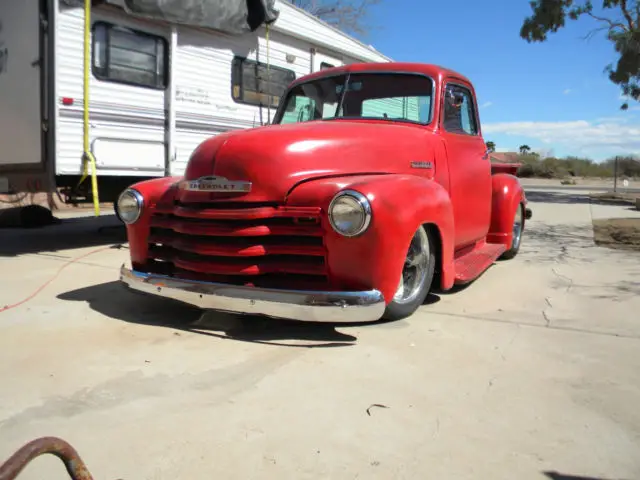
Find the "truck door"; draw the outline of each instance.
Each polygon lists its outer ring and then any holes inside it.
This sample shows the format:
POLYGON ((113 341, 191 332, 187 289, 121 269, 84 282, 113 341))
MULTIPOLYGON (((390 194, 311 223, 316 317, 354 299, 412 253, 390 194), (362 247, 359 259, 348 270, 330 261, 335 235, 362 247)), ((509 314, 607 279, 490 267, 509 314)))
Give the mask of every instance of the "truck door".
POLYGON ((43 152, 42 148, 43 134, 43 101, 41 74, 42 60, 40 52, 41 35, 40 0, 0 0, 0 147, 0 193, 8 192, 8 179, 3 175, 9 172, 43 170, 43 152))
POLYGON ((447 152, 450 180, 450 195, 453 205, 456 247, 463 247, 485 237, 488 232, 491 214, 492 188, 491 170, 488 156, 485 156, 486 147, 480 132, 476 103, 471 87, 449 81, 445 86, 443 94, 440 125, 447 152))

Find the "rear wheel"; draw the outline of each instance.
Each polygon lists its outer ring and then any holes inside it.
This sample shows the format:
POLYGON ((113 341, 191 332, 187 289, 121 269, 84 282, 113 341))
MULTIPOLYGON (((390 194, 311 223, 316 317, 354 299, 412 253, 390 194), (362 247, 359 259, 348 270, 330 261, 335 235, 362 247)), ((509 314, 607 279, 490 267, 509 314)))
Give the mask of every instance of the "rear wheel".
POLYGON ((415 233, 408 248, 398 287, 391 302, 387 306, 382 319, 389 320, 398 320, 410 316, 422 305, 428 294, 433 280, 436 257, 432 237, 424 227, 420 226, 415 233))
POLYGON ((519 251, 521 243, 522 235, 524 227, 524 206, 521 204, 519 204, 515 214, 513 223, 512 227, 512 231, 513 235, 510 249, 505 252, 502 256, 503 259, 510 259, 515 257, 519 251))

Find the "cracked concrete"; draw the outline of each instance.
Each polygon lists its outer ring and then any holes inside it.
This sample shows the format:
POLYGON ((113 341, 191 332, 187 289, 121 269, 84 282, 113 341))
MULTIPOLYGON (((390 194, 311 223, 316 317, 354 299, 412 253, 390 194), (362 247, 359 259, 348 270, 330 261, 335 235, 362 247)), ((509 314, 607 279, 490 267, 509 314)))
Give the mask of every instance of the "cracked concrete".
MULTIPOLYGON (((593 208, 578 191, 531 195, 534 217, 527 227, 520 254, 513 260, 498 262, 473 284, 453 293, 433 295, 415 316, 401 322, 339 327, 210 314, 203 316, 196 309, 131 294, 118 286, 116 271, 128 252, 107 247, 118 237, 81 233, 88 246, 80 248, 78 223, 74 225, 74 240, 69 246, 62 230, 23 233, 0 248, 0 305, 17 303, 55 275, 55 280, 27 302, 0 314, 0 460, 34 437, 57 434, 77 447, 96 479, 235 478, 353 478, 560 479, 570 475, 607 480, 640 478, 640 291, 640 254, 596 247, 589 229, 593 208), (66 262, 88 252, 92 254, 71 265, 66 262)), ((18 479, 68 478, 56 458, 36 460, 18 479)))

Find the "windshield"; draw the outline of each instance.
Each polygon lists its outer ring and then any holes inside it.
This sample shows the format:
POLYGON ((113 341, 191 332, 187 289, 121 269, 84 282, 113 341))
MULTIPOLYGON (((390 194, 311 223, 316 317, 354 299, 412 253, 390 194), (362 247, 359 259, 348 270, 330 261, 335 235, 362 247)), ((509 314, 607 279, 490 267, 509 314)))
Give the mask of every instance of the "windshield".
POLYGON ((284 124, 326 119, 378 119, 426 124, 430 123, 433 88, 432 80, 424 75, 392 73, 353 73, 323 78, 303 83, 292 88, 287 94, 284 107, 279 113, 274 123, 284 124))

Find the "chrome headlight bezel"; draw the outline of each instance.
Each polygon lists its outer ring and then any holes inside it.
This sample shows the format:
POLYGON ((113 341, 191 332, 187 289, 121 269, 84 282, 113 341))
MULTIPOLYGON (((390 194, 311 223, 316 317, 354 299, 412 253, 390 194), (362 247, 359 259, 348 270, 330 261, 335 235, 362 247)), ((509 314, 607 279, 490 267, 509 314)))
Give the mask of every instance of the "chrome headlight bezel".
POLYGON ((116 203, 117 213, 118 216, 122 222, 128 225, 132 224, 138 221, 142 213, 144 206, 144 199, 142 195, 136 190, 131 188, 127 188, 120 194, 116 203), (124 197, 129 197, 135 201, 137 209, 133 218, 124 217, 121 211, 121 202, 126 198, 124 197))
POLYGON ((361 235, 369 228, 372 217, 372 208, 370 203, 366 196, 359 192, 354 190, 342 190, 335 195, 331 201, 328 208, 328 218, 333 230, 342 236, 349 237, 355 237, 361 235), (339 228, 338 223, 334 217, 334 209, 338 203, 345 200, 352 203, 352 205, 359 208, 363 216, 362 220, 356 229, 346 231, 339 228))

